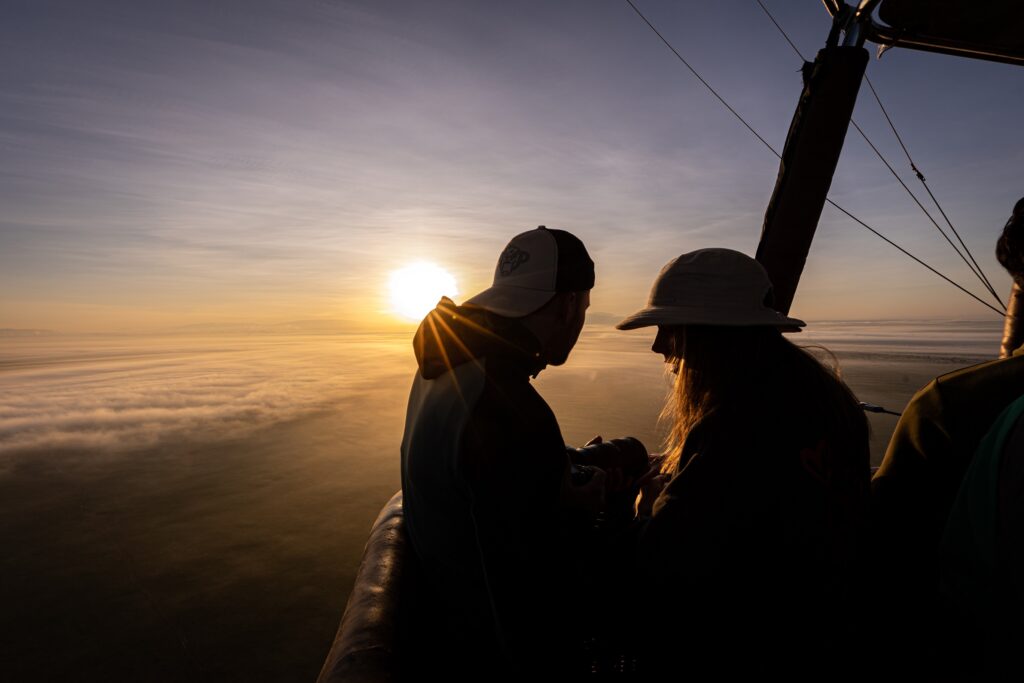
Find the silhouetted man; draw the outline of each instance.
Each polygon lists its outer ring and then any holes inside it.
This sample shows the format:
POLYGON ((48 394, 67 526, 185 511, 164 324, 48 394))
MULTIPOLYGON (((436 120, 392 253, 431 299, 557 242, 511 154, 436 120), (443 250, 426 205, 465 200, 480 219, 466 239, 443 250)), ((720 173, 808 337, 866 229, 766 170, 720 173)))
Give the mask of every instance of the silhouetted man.
POLYGON ((580 538, 591 522, 585 509, 596 510, 604 493, 603 472, 592 472, 589 483, 573 488, 565 444, 553 413, 529 381, 548 365, 563 365, 580 335, 594 282, 594 266, 582 242, 570 233, 541 227, 514 237, 499 257, 492 286, 459 306, 445 298, 422 322, 413 341, 419 368, 411 392, 402 449, 402 484, 407 528, 422 572, 421 592, 430 630, 430 648, 448 676, 494 678, 520 668, 535 669, 569 652, 576 634, 567 632, 574 611, 572 573, 580 538))

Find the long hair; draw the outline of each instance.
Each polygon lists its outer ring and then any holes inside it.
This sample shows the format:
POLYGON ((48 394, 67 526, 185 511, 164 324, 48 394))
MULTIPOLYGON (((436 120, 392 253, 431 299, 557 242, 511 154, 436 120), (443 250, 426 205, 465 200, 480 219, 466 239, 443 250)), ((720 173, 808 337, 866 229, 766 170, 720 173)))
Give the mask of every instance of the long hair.
MULTIPOLYGON (((748 411, 765 409, 767 401, 771 410, 796 410, 813 409, 825 433, 844 441, 866 443, 867 422, 853 394, 839 378, 836 370, 827 368, 806 351, 790 342, 774 326, 736 327, 691 325, 671 328, 671 352, 675 381, 661 418, 670 423, 662 472, 672 473, 686 465, 681 460, 688 437, 696 425, 716 411, 742 416, 748 411)), ((736 424, 732 428, 742 429, 743 425, 736 424)))

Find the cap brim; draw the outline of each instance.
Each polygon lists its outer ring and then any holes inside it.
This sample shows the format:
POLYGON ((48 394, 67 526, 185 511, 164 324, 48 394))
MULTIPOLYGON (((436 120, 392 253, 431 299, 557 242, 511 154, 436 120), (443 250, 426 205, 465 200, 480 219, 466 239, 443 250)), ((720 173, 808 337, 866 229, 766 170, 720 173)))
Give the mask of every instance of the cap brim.
POLYGON ((555 296, 555 292, 517 287, 495 285, 469 298, 464 304, 477 306, 501 316, 512 318, 524 317, 540 309, 555 296))
POLYGON ((795 332, 806 325, 805 321, 785 316, 778 312, 768 308, 740 313, 717 310, 699 310, 677 307, 652 306, 641 310, 627 317, 616 325, 617 329, 628 330, 660 325, 670 326, 689 325, 738 326, 774 326, 785 332, 795 332))

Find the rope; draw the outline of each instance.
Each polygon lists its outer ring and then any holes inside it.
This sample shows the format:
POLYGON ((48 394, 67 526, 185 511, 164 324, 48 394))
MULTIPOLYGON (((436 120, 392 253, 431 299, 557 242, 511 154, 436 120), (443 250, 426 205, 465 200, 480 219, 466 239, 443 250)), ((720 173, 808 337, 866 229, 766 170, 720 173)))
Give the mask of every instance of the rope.
POLYGON ((626 2, 657 36, 701 83, 759 140, 774 154, 781 159, 781 155, 749 124, 728 103, 682 56, 646 17, 631 0, 625 0, 626 2))
MULTIPOLYGON (((779 159, 783 159, 781 154, 756 131, 682 56, 678 51, 660 32, 631 0, 624 0, 638 16, 689 71, 766 147, 779 159)), ((826 197, 826 201, 831 205, 884 241, 988 308, 998 314, 1003 317, 1003 313, 974 294, 964 287, 934 268, 876 230, 830 199, 826 197)), ((793 46, 799 55, 799 50, 793 46)))
MULTIPOLYGON (((851 118, 850 122, 872 150, 956 253, 994 298, 1005 314, 1005 306, 986 276, 926 183, 924 176, 914 163, 907 148, 895 127, 877 92, 865 73, 864 78, 895 135, 912 168, 966 253, 966 257, 903 180, 855 120, 851 118)), ((804 63, 808 61, 761 0, 755 0, 789 45, 804 63)))
POLYGON ((808 60, 804 57, 799 49, 776 20, 761 0, 756 0, 757 3, 789 44, 796 54, 800 57, 802 61, 807 62, 808 60))
POLYGON ((889 410, 879 405, 861 402, 859 404, 863 411, 869 412, 887 414, 901 417, 902 413, 889 410))
POLYGON ((951 247, 972 272, 995 298, 998 306, 1003 307, 1002 301, 991 287, 984 275, 977 266, 972 264, 954 243, 919 200, 856 122, 851 117, 851 123, 861 136, 908 194, 927 217, 951 247))
POLYGON ((1000 316, 1004 316, 1004 312, 997 309, 993 306, 934 268, 882 234, 840 206, 830 199, 826 198, 828 203, 864 227, 883 240, 926 268, 973 298, 983 305, 990 309, 1000 316))
POLYGON ((925 176, 916 165, 895 126, 891 118, 869 78, 865 74, 864 79, 908 160, 911 168, 926 190, 929 196, 971 260, 976 268, 979 276, 987 288, 998 301, 1002 302, 986 275, 963 240, 941 205, 928 186, 925 176))

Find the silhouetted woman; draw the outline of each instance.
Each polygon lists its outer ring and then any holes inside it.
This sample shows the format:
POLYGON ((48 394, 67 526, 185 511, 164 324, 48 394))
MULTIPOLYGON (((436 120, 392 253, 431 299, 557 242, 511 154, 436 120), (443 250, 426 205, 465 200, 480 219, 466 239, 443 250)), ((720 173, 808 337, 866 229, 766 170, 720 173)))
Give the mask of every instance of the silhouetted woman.
POLYGON ((649 306, 618 324, 621 330, 658 325, 653 351, 663 354, 677 378, 664 414, 672 423, 663 472, 669 477, 639 538, 637 561, 646 628, 640 629, 642 667, 649 671, 715 678, 737 673, 749 675, 784 674, 788 679, 812 676, 829 681, 852 673, 866 652, 856 652, 859 555, 869 480, 868 428, 864 415, 850 390, 827 368, 781 335, 805 325, 770 308, 771 285, 762 266, 749 257, 728 249, 705 249, 685 254, 667 264, 653 286, 649 306))

